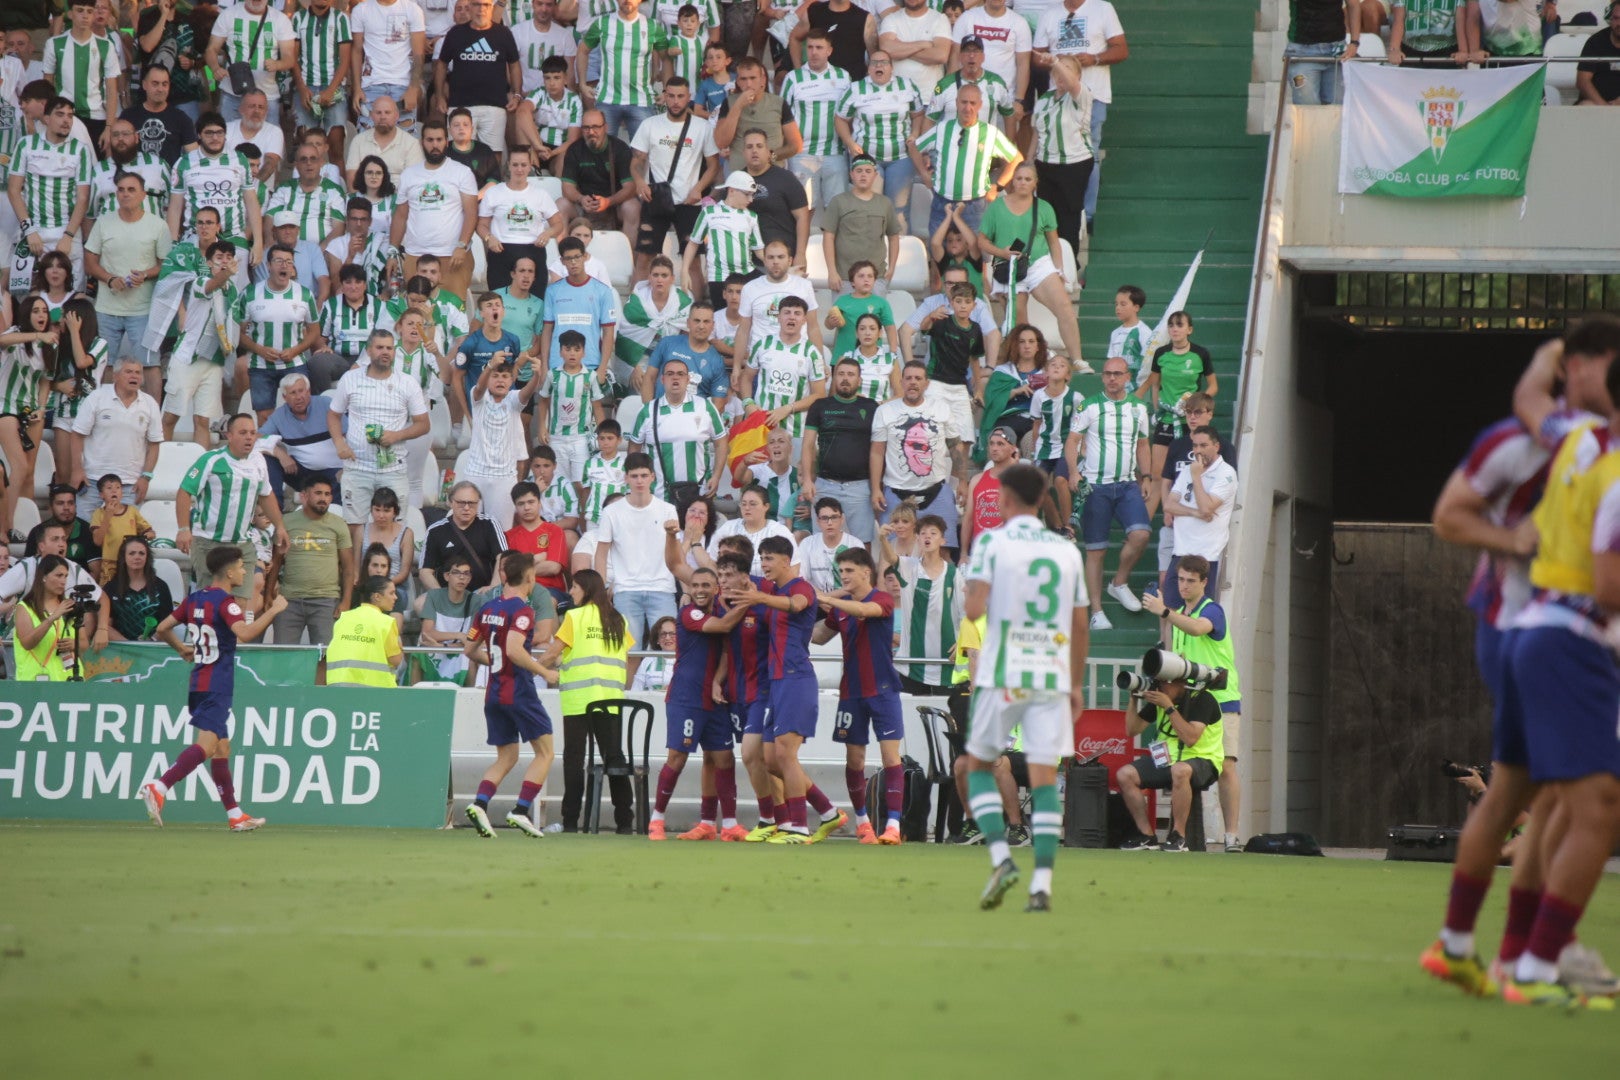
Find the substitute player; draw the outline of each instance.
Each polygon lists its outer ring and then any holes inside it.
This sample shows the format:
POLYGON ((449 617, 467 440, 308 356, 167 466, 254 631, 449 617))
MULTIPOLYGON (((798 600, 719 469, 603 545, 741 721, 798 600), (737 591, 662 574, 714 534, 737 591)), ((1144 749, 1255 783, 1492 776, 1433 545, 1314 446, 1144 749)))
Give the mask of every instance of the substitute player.
POLYGON ((210 550, 205 561, 211 580, 210 587, 193 592, 156 628, 156 636, 193 664, 188 701, 190 725, 196 729, 196 741, 185 749, 159 780, 142 785, 140 796, 152 821, 162 827, 162 810, 171 788, 205 761, 211 759, 211 773, 232 831, 243 832, 260 828, 266 819, 251 816, 237 804, 229 763, 229 734, 238 641, 256 641, 288 603, 279 593, 258 620, 251 622, 232 593, 245 582, 246 567, 239 548, 223 545, 210 550), (181 642, 173 633, 180 624, 188 627, 190 642, 181 642))
POLYGON ((540 702, 532 675, 556 681, 556 673, 547 671, 531 653, 537 616, 527 601, 535 586, 535 566, 533 554, 509 550, 502 556, 502 595, 484 605, 475 616, 464 651, 471 661, 489 666, 485 705, 488 744, 497 748, 496 761, 482 777, 474 802, 464 811, 483 839, 496 836, 488 817, 488 806, 500 783, 519 761, 518 741, 528 742, 535 756, 524 776, 515 806, 505 817, 506 824, 535 839, 544 835, 532 817, 532 810, 553 761, 553 725, 540 702))
POLYGON ((1073 754, 1073 720, 1083 706, 1081 690, 1073 680, 1083 674, 1089 641, 1088 598, 1080 555, 1072 542, 1044 528, 1035 516, 1047 489, 1047 477, 1033 465, 1013 465, 1003 472, 999 496, 1003 525, 978 536, 967 568, 966 618, 989 617, 974 674, 975 693, 968 739, 970 810, 984 835, 994 870, 980 898, 981 909, 995 908, 1020 877, 1007 843, 1002 806, 992 769, 1008 744, 1013 730, 1021 726, 1031 788, 1035 865, 1026 912, 1049 912, 1052 873, 1062 823, 1055 777, 1059 760, 1073 754))
POLYGON ((837 634, 842 637, 844 664, 833 740, 846 744, 846 784, 856 818, 858 842, 865 844, 899 845, 904 778, 900 749, 904 729, 899 676, 893 662, 894 598, 875 587, 876 567, 867 549, 853 548, 840 552, 835 559, 844 588, 817 596, 826 613, 825 623, 817 627, 815 639, 818 644, 837 634), (876 834, 867 815, 865 765, 867 747, 874 732, 878 740, 884 778, 886 821, 882 835, 876 834))
POLYGON ((723 635, 740 621, 744 612, 724 617, 716 615, 717 574, 706 567, 692 571, 687 586, 692 602, 681 607, 677 617, 676 661, 666 694, 667 758, 658 779, 648 838, 655 841, 665 839, 665 812, 691 750, 701 748, 705 765, 713 769, 715 796, 702 796, 699 824, 677 838, 684 840, 740 839, 747 834, 736 821, 737 790, 730 715, 721 696, 723 635), (718 813, 722 828, 715 827, 718 813))

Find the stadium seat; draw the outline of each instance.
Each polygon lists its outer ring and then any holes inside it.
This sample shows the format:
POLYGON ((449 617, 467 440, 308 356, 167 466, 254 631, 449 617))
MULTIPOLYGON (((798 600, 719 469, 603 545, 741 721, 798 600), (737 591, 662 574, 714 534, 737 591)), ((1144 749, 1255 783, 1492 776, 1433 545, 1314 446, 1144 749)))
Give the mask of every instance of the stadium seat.
POLYGON ((473 297, 482 292, 487 291, 487 254, 481 239, 475 234, 471 239, 469 247, 473 258, 473 267, 472 274, 469 284, 469 291, 473 297))
MULTIPOLYGON (((428 455, 423 458, 422 468, 423 506, 435 506, 439 504, 443 479, 441 461, 437 455, 428 455)), ((444 449, 451 449, 448 445, 444 449)), ((445 428, 448 432, 448 423, 445 428)))
MULTIPOLYGON (((1575 84, 1578 66, 1570 63, 1554 63, 1546 65, 1546 89, 1545 96, 1547 104, 1573 105, 1579 97, 1575 84)), ((1580 56, 1585 43, 1585 36, 1565 34, 1551 36, 1544 44, 1544 55, 1549 58, 1567 58, 1580 56)))
POLYGON ((811 236, 807 248, 807 276, 816 290, 824 290, 828 289, 828 266, 825 260, 825 252, 818 233, 811 236))
POLYGON ((188 595, 189 591, 185 582, 185 577, 176 561, 165 559, 152 559, 151 571, 168 586, 172 597, 177 604, 188 595))
POLYGON ((204 452, 202 447, 191 441, 171 441, 161 444, 147 493, 148 500, 172 500, 176 497, 185 474, 204 452))
POLYGON ((20 532, 25 536, 41 522, 41 513, 38 504, 32 499, 23 498, 18 501, 15 511, 12 528, 20 532))
POLYGON ((587 253, 602 260, 607 268, 611 284, 622 295, 628 295, 631 289, 631 281, 634 269, 634 257, 630 241, 622 232, 604 230, 595 233, 587 253))
POLYGON ((833 306, 836 297, 831 291, 824 287, 817 287, 814 292, 814 298, 817 305, 817 310, 812 316, 816 322, 823 325, 823 331, 827 336, 826 340, 831 341, 831 332, 825 330, 825 320, 829 311, 833 306))
POLYGON ((929 280, 928 254, 925 242, 914 236, 902 236, 900 240, 899 257, 891 291, 900 291, 920 295, 927 291, 929 280))
POLYGON ((1362 33, 1358 40, 1358 56, 1367 59, 1387 59, 1387 48, 1383 39, 1378 34, 1362 33))
POLYGON ((563 196, 561 179, 553 176, 544 175, 533 177, 530 181, 545 192, 561 207, 563 196))
POLYGON ((897 325, 905 322, 915 311, 918 305, 915 294, 892 289, 886 296, 890 304, 897 325))
POLYGON ((620 403, 615 413, 615 418, 621 427, 625 442, 628 442, 631 431, 636 420, 646 403, 644 399, 636 394, 628 394, 620 403))
POLYGON ((610 777, 624 777, 630 779, 634 801, 633 831, 638 835, 645 835, 650 814, 648 787, 651 739, 655 713, 653 705, 633 699, 624 698, 591 702, 587 707, 587 720, 611 721, 612 728, 623 732, 625 765, 611 766, 597 761, 597 747, 593 736, 588 737, 586 756, 586 787, 583 816, 580 825, 581 833, 600 833, 601 797, 610 777), (635 757, 635 736, 638 717, 643 726, 640 762, 635 757))
POLYGON ((412 532, 417 551, 415 562, 419 568, 421 561, 421 551, 423 542, 427 529, 426 521, 421 509, 413 506, 405 508, 404 523, 412 532))
POLYGON ((169 500, 149 499, 139 505, 139 510, 149 523, 158 537, 172 539, 176 536, 179 527, 176 510, 176 503, 169 500))
POLYGON ((451 448, 453 436, 450 415, 447 404, 442 399, 430 405, 430 421, 432 433, 432 447, 436 452, 451 448))
POLYGON ((55 472, 55 453, 51 443, 42 441, 36 458, 34 472, 34 498, 46 500, 55 472))
POLYGON ((1028 321, 1042 332, 1046 339, 1049 349, 1059 352, 1064 345, 1058 322, 1054 314, 1047 309, 1045 305, 1030 297, 1026 306, 1028 321))

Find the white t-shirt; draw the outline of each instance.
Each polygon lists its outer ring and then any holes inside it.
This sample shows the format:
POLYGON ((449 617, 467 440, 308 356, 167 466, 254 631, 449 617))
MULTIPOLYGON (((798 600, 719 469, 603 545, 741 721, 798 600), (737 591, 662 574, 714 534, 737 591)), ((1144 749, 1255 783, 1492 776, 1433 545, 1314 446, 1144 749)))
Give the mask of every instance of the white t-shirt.
POLYGON ((92 484, 108 473, 116 473, 126 486, 134 486, 143 470, 147 445, 163 442, 160 410, 155 400, 144 392, 138 392, 134 402, 126 408, 112 385, 102 385, 95 388, 80 404, 72 429, 85 438, 82 454, 83 471, 92 484))
POLYGON ((744 521, 739 517, 727 521, 717 527, 708 545, 708 552, 711 558, 719 558, 719 542, 730 537, 741 536, 748 538, 754 544, 754 552, 751 573, 758 575, 763 573, 759 552, 760 543, 765 539, 773 537, 783 537, 791 543, 795 540, 792 531, 778 521, 767 519, 760 530, 752 532, 748 530, 744 521))
MULTIPOLYGON (((1238 481, 1235 469, 1218 456, 1214 463, 1203 473, 1202 486, 1207 494, 1222 501, 1212 520, 1207 522, 1192 516, 1176 516, 1173 520, 1173 552, 1175 556, 1199 555, 1213 562, 1220 559, 1227 544, 1238 481)), ((1197 500, 1192 488, 1192 468, 1182 469, 1172 488, 1172 496, 1181 506, 1197 510, 1197 500)))
MULTIPOLYGON (((952 39, 952 30, 949 20, 940 12, 929 9, 920 17, 908 16, 902 9, 881 20, 878 35, 892 34, 902 43, 930 42, 937 38, 952 39)), ((893 74, 915 83, 926 100, 944 73, 944 63, 924 64, 911 58, 894 62, 893 74)))
POLYGON ((404 85, 410 82, 411 56, 411 33, 426 31, 426 23, 422 9, 412 0, 398 0, 386 4, 379 0, 368 0, 352 8, 349 17, 351 32, 357 37, 363 35, 364 65, 362 71, 363 85, 404 85))
POLYGON ((515 190, 505 183, 493 185, 485 190, 480 197, 479 216, 491 218, 490 231, 493 238, 504 244, 533 244, 559 210, 553 198, 531 179, 522 191, 515 190))
MULTIPOLYGON (((1042 15, 1033 38, 1033 47, 1048 50, 1055 56, 1084 53, 1099 54, 1107 50, 1107 39, 1125 34, 1114 6, 1106 0, 1085 0, 1079 8, 1071 12, 1061 3, 1049 9, 1042 15)), ((1111 66, 1097 65, 1083 69, 1082 82, 1092 93, 1096 101, 1106 104, 1111 102, 1111 66)))
POLYGON ((549 30, 540 31, 531 18, 511 28, 514 41, 518 48, 523 75, 523 92, 526 96, 539 90, 544 83, 540 65, 547 56, 558 55, 571 59, 577 54, 577 45, 573 29, 554 21, 549 30))
POLYGON ((817 531, 799 543, 794 559, 800 569, 800 576, 807 579, 818 592, 831 592, 842 586, 836 563, 837 556, 844 551, 856 548, 866 549, 866 544, 858 538, 846 532, 838 540, 832 548, 828 548, 821 534, 817 531))
POLYGON ((743 286, 739 303, 739 313, 752 319, 749 342, 741 343, 745 350, 768 334, 775 335, 779 328, 777 314, 780 298, 791 294, 806 301, 808 313, 812 318, 817 308, 814 288, 807 278, 789 274, 780 282, 773 282, 764 274, 743 286))
POLYGON ((684 120, 676 123, 662 114, 655 114, 640 125, 634 134, 631 144, 633 150, 647 155, 649 163, 649 182, 671 182, 673 197, 678 205, 685 201, 698 181, 705 166, 705 159, 717 155, 710 127, 695 115, 691 118, 678 164, 678 175, 671 181, 670 169, 684 120))
POLYGON ((1023 16, 1009 9, 1000 16, 992 16, 981 6, 965 12, 958 19, 952 30, 953 41, 959 44, 967 36, 978 36, 985 46, 984 66, 986 70, 1000 76, 1007 86, 1009 93, 1017 92, 1016 54, 1031 52, 1033 36, 1030 26, 1023 16))
MULTIPOLYGON (((38 555, 15 560, 10 567, 0 578, 0 603, 19 599, 32 587, 40 559, 38 555)), ((86 584, 94 588, 94 597, 99 603, 102 593, 94 577, 78 564, 70 561, 68 565, 69 573, 68 590, 86 584)))
POLYGON ((520 397, 515 387, 498 402, 488 393, 472 404, 472 435, 465 466, 466 472, 482 476, 514 476, 515 463, 527 457, 520 397))
POLYGON ((951 474, 952 463, 947 440, 960 438, 961 434, 956 429, 952 407, 942 399, 936 397, 912 406, 899 397, 882 403, 873 415, 872 442, 886 444, 883 486, 901 491, 916 492, 946 480, 951 474))
POLYGON ((604 509, 596 531, 598 542, 609 544, 615 591, 623 592, 657 592, 673 594, 676 584, 664 561, 665 539, 664 521, 677 520, 675 507, 654 496, 646 507, 636 508, 626 496, 604 509))
POLYGON ((397 180, 399 202, 408 206, 403 248, 411 255, 433 254, 442 257, 452 255, 459 246, 465 220, 460 195, 477 196, 478 190, 473 173, 464 165, 448 158, 435 169, 424 164, 409 166, 397 180))
POLYGON ((250 142, 259 149, 263 157, 274 156, 283 159, 285 151, 285 136, 281 129, 267 119, 256 133, 250 136, 243 134, 242 121, 239 119, 228 122, 226 132, 226 152, 234 153, 241 144, 250 142))
MULTIPOLYGON (((291 55, 290 51, 297 39, 290 18, 274 3, 268 4, 265 12, 254 14, 242 3, 224 7, 218 14, 210 32, 211 36, 225 39, 222 61, 244 60, 253 64, 255 85, 272 100, 278 100, 277 73, 258 66, 258 58, 267 53, 285 59, 291 55), (267 14, 255 50, 250 53, 249 47, 260 19, 267 14), (279 51, 271 48, 270 41, 282 47, 279 51)), ((221 93, 237 96, 229 90, 229 79, 220 83, 221 93)))

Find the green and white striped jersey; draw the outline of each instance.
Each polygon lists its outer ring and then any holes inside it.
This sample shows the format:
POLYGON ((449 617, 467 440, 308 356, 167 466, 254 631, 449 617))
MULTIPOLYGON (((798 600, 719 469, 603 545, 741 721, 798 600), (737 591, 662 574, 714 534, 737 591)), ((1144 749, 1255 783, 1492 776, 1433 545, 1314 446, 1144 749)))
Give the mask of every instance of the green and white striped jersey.
MULTIPOLYGON (((441 385, 438 378, 439 365, 437 361, 424 345, 413 351, 408 351, 396 345, 395 353, 394 370, 404 374, 419 386, 430 401, 442 399, 442 393, 436 392, 441 385)), ((384 326, 388 321, 385 316, 384 326)))
POLYGON ((1094 154, 1090 139, 1091 116, 1093 99, 1089 90, 1082 85, 1078 98, 1053 90, 1040 96, 1035 103, 1033 117, 1036 133, 1034 160, 1050 164, 1076 164, 1092 159, 1094 154))
POLYGON ((1456 25, 1457 10, 1463 5, 1456 0, 1406 0, 1402 4, 1404 19, 1404 42, 1408 48, 1425 51, 1454 48, 1457 44, 1456 25))
POLYGON ((1029 415, 1042 423, 1033 458, 1038 461, 1062 459, 1066 439, 1072 429, 1075 415, 1083 401, 1078 392, 1066 388, 1054 396, 1046 386, 1031 394, 1029 415))
MULTIPOLYGON (((366 238, 366 242, 357 255, 352 255, 350 240, 347 233, 341 234, 325 245, 324 252, 338 260, 340 266, 351 264, 360 266, 366 273, 368 294, 377 298, 389 284, 388 266, 390 261, 399 255, 398 249, 391 244, 386 233, 370 232, 366 238)), ((335 274, 333 278, 334 286, 338 285, 335 274)))
POLYGON ((41 405, 40 393, 45 377, 44 362, 38 345, 30 343, 10 346, 0 350, 0 415, 19 417, 41 405))
POLYGON ((343 222, 346 212, 347 194, 340 185, 322 178, 313 190, 307 190, 296 179, 278 188, 271 194, 268 207, 261 208, 268 216, 280 210, 292 210, 300 216, 300 239, 324 243, 335 227, 343 222))
POLYGON ((595 427, 592 405, 603 399, 603 390, 594 372, 583 368, 577 373, 570 373, 563 369, 550 369, 541 377, 543 381, 537 392, 539 396, 549 401, 546 435, 551 436, 580 436, 592 434, 595 427))
POLYGON ((387 328, 388 319, 382 301, 368 294, 358 308, 351 306, 342 294, 330 297, 320 310, 319 318, 321 333, 333 351, 350 360, 357 360, 365 351, 371 331, 377 328, 387 328))
POLYGON ((1081 470, 1084 477, 1091 484, 1134 482, 1136 478, 1138 441, 1148 439, 1151 435, 1146 405, 1133 395, 1116 401, 1098 393, 1083 401, 1074 417, 1072 431, 1084 433, 1081 470))
POLYGON ((138 173, 146 185, 145 210, 161 217, 165 214, 169 192, 169 167, 158 155, 138 150, 136 156, 127 164, 119 165, 109 158, 98 163, 92 173, 89 218, 109 216, 117 212, 115 177, 119 171, 138 173))
POLYGON ((553 481, 541 494, 541 518, 548 522, 555 522, 563 518, 576 517, 581 514, 578 494, 573 483, 564 476, 558 475, 553 481))
POLYGON ((42 57, 44 75, 52 76, 60 94, 74 101, 76 115, 82 119, 104 120, 108 118, 106 94, 106 81, 119 75, 123 69, 119 48, 111 37, 92 35, 88 41, 81 43, 69 32, 50 38, 45 44, 42 57))
MULTIPOLYGON (((244 326, 244 334, 261 347, 276 350, 291 349, 302 340, 306 327, 318 318, 318 309, 309 290, 294 280, 283 291, 275 292, 267 282, 253 283, 238 299, 232 317, 244 326), (246 329, 252 323, 251 333, 246 329)), ((254 353, 249 353, 249 369, 273 370, 271 362, 254 353)))
POLYGON ((881 87, 869 78, 852 83, 837 104, 835 113, 851 123, 855 143, 882 165, 907 157, 906 142, 910 135, 912 114, 923 112, 925 103, 920 88, 904 77, 895 76, 881 87))
POLYGON ((691 235, 691 242, 709 245, 706 259, 707 275, 709 282, 724 282, 731 273, 749 274, 754 270, 753 252, 764 247, 757 214, 750 209, 732 207, 722 202, 701 210, 691 235))
POLYGON ((831 65, 820 72, 815 72, 807 65, 790 73, 782 85, 781 96, 792 109, 804 140, 803 153, 810 155, 836 155, 844 153, 844 148, 837 136, 834 120, 838 105, 851 84, 848 72, 831 65))
POLYGON ((627 454, 622 449, 611 459, 604 458, 600 453, 593 454, 588 458, 582 474, 586 495, 584 514, 589 525, 593 526, 599 521, 604 503, 613 495, 625 493, 628 489, 624 465, 627 454))
POLYGON ((954 118, 956 114, 956 98, 958 90, 964 85, 979 86, 982 97, 981 118, 1010 116, 1013 109, 1013 100, 1011 90, 1000 76, 987 70, 978 80, 964 80, 959 71, 947 75, 937 83, 927 115, 937 123, 948 117, 954 118))
POLYGON ((644 360, 663 337, 685 333, 687 314, 693 301, 689 294, 678 288, 672 288, 663 308, 657 306, 652 295, 650 281, 638 282, 624 304, 616 338, 615 353, 618 359, 633 367, 644 360))
POLYGON ((298 61, 300 74, 312 93, 317 95, 337 77, 340 46, 353 41, 347 13, 331 9, 324 17, 302 8, 292 16, 292 24, 298 43, 298 61))
POLYGON ((12 163, 11 173, 24 175, 23 196, 26 213, 37 229, 64 229, 71 219, 80 185, 89 186, 94 168, 91 152, 83 143, 70 138, 59 144, 52 144, 45 135, 33 134, 19 141, 12 163))
POLYGON ((526 96, 542 89, 544 82, 541 64, 552 56, 561 56, 568 60, 572 69, 577 50, 577 37, 573 27, 554 22, 549 29, 543 31, 536 27, 531 17, 522 21, 513 20, 510 24, 514 41, 519 51, 523 77, 523 91, 526 96))
POLYGON ((227 543, 238 543, 247 539, 257 499, 272 494, 262 453, 251 452, 243 459, 235 458, 226 446, 203 454, 186 474, 180 487, 195 499, 189 525, 195 538, 227 543))
POLYGON ((968 201, 986 197, 990 184, 992 160, 1011 161, 1017 154, 1016 148, 1002 131, 981 120, 971 127, 965 127, 953 118, 944 121, 921 136, 917 141, 918 150, 931 156, 934 170, 933 187, 936 196, 952 201, 968 201))
POLYGON ((680 7, 688 3, 697 8, 699 15, 699 37, 707 39, 707 31, 711 28, 722 24, 718 0, 649 0, 638 8, 640 13, 656 21, 664 28, 667 35, 673 39, 678 31, 678 15, 680 7))
POLYGON ((688 80, 694 91, 703 77, 703 60, 708 41, 707 36, 700 30, 695 36, 688 37, 678 32, 669 34, 669 47, 673 50, 674 74, 688 80))
POLYGON ((939 577, 931 578, 923 571, 920 557, 904 557, 897 569, 903 586, 894 625, 900 640, 896 656, 940 658, 940 664, 910 664, 899 669, 907 677, 930 686, 949 686, 952 673, 957 628, 962 619, 964 598, 956 567, 947 560, 939 577))
POLYGON ((567 137, 568 129, 582 124, 583 104, 578 94, 565 88, 561 98, 553 100, 543 86, 530 95, 528 99, 534 108, 534 118, 542 142, 553 147, 561 144, 567 137))
POLYGON ((628 21, 619 17, 616 11, 593 22, 583 38, 584 45, 601 52, 601 75, 597 90, 597 105, 653 105, 651 63, 654 52, 670 48, 670 41, 662 26, 639 15, 628 21))
POLYGON ((690 396, 680 405, 671 406, 663 395, 643 407, 628 434, 629 441, 645 448, 653 459, 659 490, 666 493, 670 482, 706 482, 714 465, 715 440, 728 430, 711 399, 690 396), (654 409, 657 417, 657 439, 654 438, 654 409))
POLYGON ((105 339, 99 337, 92 341, 87 350, 92 359, 92 366, 79 372, 73 381, 72 388, 66 393, 55 390, 50 393, 49 406, 56 418, 75 419, 81 404, 93 389, 101 383, 107 367, 108 357, 108 347, 105 339))
POLYGON ((791 527, 793 521, 799 510, 798 499, 801 484, 797 468, 791 466, 786 474, 777 475, 768 463, 760 463, 749 467, 752 482, 762 487, 766 494, 766 514, 769 519, 791 527))
POLYGON ((16 152, 22 133, 14 126, 0 125, 0 182, 7 180, 12 172, 12 164, 15 159, 16 152))
POLYGON ((861 380, 858 395, 867 397, 881 404, 893 396, 890 378, 891 372, 898 357, 881 338, 872 357, 865 355, 858 346, 843 355, 839 360, 851 359, 861 366, 861 380))
POLYGON ((1071 688, 1069 645, 1074 613, 1089 606, 1080 553, 1072 541, 1042 527, 1033 516, 1022 515, 976 537, 964 580, 989 584, 987 623, 976 666, 974 686, 988 689, 1019 689, 1067 695, 1071 688))
POLYGON ((184 198, 182 232, 193 230, 195 213, 203 207, 213 207, 221 215, 221 237, 246 243, 250 236, 246 194, 252 181, 247 160, 241 154, 227 151, 216 157, 208 157, 200 148, 184 154, 175 165, 170 180, 171 192, 184 198))
MULTIPOLYGON (((797 343, 786 343, 776 334, 770 334, 755 341, 748 355, 747 369, 759 372, 754 398, 761 407, 770 410, 795 403, 809 396, 812 383, 819 381, 825 384, 827 377, 826 363, 822 350, 812 342, 806 333, 797 343)), ((804 411, 788 416, 782 426, 796 438, 802 436, 805 417, 804 411)))

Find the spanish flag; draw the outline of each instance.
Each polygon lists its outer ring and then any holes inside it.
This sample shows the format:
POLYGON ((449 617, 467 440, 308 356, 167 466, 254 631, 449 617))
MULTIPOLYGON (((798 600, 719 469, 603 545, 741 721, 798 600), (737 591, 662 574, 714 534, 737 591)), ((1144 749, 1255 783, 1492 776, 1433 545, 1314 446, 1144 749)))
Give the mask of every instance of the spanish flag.
POLYGON ((728 464, 734 468, 737 462, 747 455, 765 446, 770 428, 769 411, 764 409, 756 409, 733 423, 730 429, 729 454, 728 464))

